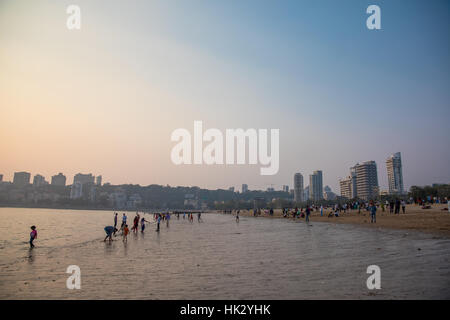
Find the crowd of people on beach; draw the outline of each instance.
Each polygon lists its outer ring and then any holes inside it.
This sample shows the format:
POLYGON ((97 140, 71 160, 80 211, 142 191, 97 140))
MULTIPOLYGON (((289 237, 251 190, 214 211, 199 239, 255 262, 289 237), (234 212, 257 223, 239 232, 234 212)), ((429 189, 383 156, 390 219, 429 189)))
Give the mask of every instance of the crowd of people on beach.
MULTIPOLYGON (((371 223, 376 223, 376 215, 377 211, 385 212, 389 209, 389 213, 394 214, 406 213, 406 208, 407 202, 402 199, 393 199, 389 201, 352 201, 330 205, 317 205, 313 204, 300 207, 290 208, 282 208, 282 216, 285 218, 290 218, 297 219, 304 218, 306 223, 310 223, 310 217, 312 212, 320 212, 321 217, 326 216, 329 218, 338 217, 349 212, 356 212, 359 214, 364 211, 369 213, 371 223)), ((260 208, 256 208, 248 211, 255 217, 263 215, 269 217, 274 215, 274 208, 268 208, 262 209, 260 208)), ((237 222, 239 222, 240 209, 236 209, 234 210, 223 210, 222 212, 226 214, 231 214, 235 212, 237 222)), ((411 201, 407 203, 413 203, 412 199, 411 201)))
MULTIPOLYGON (((306 205, 302 207, 288 208, 282 208, 282 217, 297 219, 304 218, 306 223, 310 223, 310 216, 312 212, 320 212, 320 216, 335 217, 339 217, 343 214, 357 210, 358 214, 365 210, 370 213, 371 223, 376 223, 376 214, 379 209, 385 213, 388 209, 390 214, 395 214, 406 213, 406 207, 407 203, 414 203, 419 205, 424 209, 430 209, 430 204, 437 203, 448 203, 448 198, 428 197, 425 199, 411 199, 408 202, 403 199, 394 199, 382 201, 352 201, 331 205, 306 205)), ((129 217, 123 212, 121 225, 118 230, 118 213, 114 212, 113 220, 114 224, 104 228, 106 235, 104 241, 108 240, 112 241, 114 236, 120 235, 125 243, 130 232, 137 234, 139 231, 144 234, 147 224, 156 224, 156 232, 160 232, 160 225, 165 222, 168 229, 171 216, 171 212, 151 213, 153 221, 145 219, 145 211, 141 217, 138 211, 133 219, 131 230, 129 229, 127 221, 129 217)), ((268 208, 264 209, 258 208, 250 210, 255 218, 262 215, 270 216, 274 216, 274 208, 268 208)), ((183 219, 193 223, 195 212, 173 212, 179 221, 181 213, 183 219)), ((37 237, 37 228, 33 225, 31 228, 29 244, 31 249, 35 247, 33 242, 37 237)), ((230 214, 235 213, 235 219, 237 223, 240 221, 240 209, 221 211, 226 214, 230 214)), ((201 217, 201 212, 196 212, 198 223, 204 222, 201 217)))
MULTIPOLYGON (((147 213, 143 213, 142 218, 139 212, 137 212, 133 220, 131 231, 136 234, 140 231, 143 234, 146 228, 146 224, 156 224, 156 232, 159 232, 161 227, 161 223, 166 223, 166 227, 169 228, 169 223, 172 215, 170 212, 156 213, 151 213, 153 221, 146 220, 144 216, 147 213)), ((130 232, 130 230, 127 223, 128 217, 124 212, 122 218, 122 223, 119 230, 117 227, 118 225, 118 214, 116 211, 114 214, 114 226, 107 226, 104 228, 106 235, 104 241, 108 240, 112 241, 114 239, 112 237, 117 235, 122 236, 122 241, 127 242, 127 237, 130 232)), ((194 213, 190 212, 183 212, 183 220, 187 219, 190 223, 193 223, 194 217, 194 213)), ((199 223, 203 222, 201 216, 201 212, 197 212, 197 219, 199 223)), ((174 212, 178 220, 180 219, 180 212, 174 212)))

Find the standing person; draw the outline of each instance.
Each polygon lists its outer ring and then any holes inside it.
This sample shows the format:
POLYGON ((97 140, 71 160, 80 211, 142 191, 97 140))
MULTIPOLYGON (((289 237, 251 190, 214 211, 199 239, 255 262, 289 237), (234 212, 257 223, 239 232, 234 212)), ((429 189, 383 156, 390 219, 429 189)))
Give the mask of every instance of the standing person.
POLYGON ((401 203, 402 209, 402 211, 405 215, 406 204, 404 200, 402 200, 401 203))
POLYGON ((185 219, 186 213, 184 211, 183 215, 183 219, 185 219))
POLYGON ((200 224, 201 220, 201 214, 199 211, 198 216, 198 221, 200 224))
POLYGON ((118 213, 115 213, 114 216, 114 228, 118 227, 117 226, 118 213))
POLYGON ((239 215, 240 211, 238 210, 236 213, 236 221, 238 224, 239 220, 239 215))
POLYGON ((149 222, 144 218, 146 217, 142 217, 141 220, 141 233, 143 233, 145 229, 145 222, 149 222))
POLYGON ((376 212, 377 208, 373 201, 371 201, 370 208, 371 223, 376 223, 376 212))
POLYGON ((123 242, 127 241, 127 238, 129 231, 128 225, 125 225, 123 229, 123 242))
POLYGON ((137 233, 139 220, 139 215, 137 212, 136 215, 133 221, 133 225, 132 230, 133 232, 137 233))
POLYGON ((167 223, 166 226, 169 227, 170 215, 170 213, 166 213, 166 219, 167 223))
POLYGON ((122 219, 122 223, 121 228, 122 228, 126 225, 127 219, 127 217, 125 213, 123 213, 122 219))
POLYGON ((323 216, 323 205, 321 205, 320 210, 320 215, 323 216))
POLYGON ((162 218, 160 213, 159 215, 158 213, 157 220, 157 230, 155 231, 159 232, 160 230, 160 223, 162 218))
POLYGON ((398 199, 396 199, 395 204, 395 214, 399 214, 400 212, 400 200, 398 199))
POLYGON ((35 247, 33 243, 33 242, 37 237, 37 231, 35 226, 34 225, 29 228, 33 231, 30 232, 30 238, 29 245, 30 243, 30 248, 34 248, 35 247))
POLYGON ((112 237, 113 233, 114 233, 118 230, 112 226, 106 226, 104 229, 106 233, 106 237, 105 237, 104 241, 109 238, 110 241, 112 241, 112 237))
POLYGON ((389 204, 390 213, 392 214, 394 211, 394 202, 392 199, 389 204))
POLYGON ((307 205, 305 212, 306 216, 305 221, 307 223, 309 223, 309 218, 311 211, 310 207, 308 206, 307 205))

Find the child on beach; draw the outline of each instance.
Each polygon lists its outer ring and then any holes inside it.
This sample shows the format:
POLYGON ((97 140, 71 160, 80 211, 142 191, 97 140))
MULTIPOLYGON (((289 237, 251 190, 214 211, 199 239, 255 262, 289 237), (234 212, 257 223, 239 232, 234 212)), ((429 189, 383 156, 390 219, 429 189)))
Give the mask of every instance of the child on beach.
POLYGON ((370 207, 370 213, 371 219, 371 223, 376 223, 376 212, 377 208, 373 201, 372 200, 370 207))
POLYGON ((123 240, 124 242, 127 241, 127 236, 129 232, 128 225, 125 225, 123 231, 123 240))
POLYGON ((30 234, 30 239, 29 244, 30 242, 30 248, 34 248, 35 247, 33 243, 33 242, 37 237, 37 231, 35 226, 33 226, 35 225, 31 226, 31 230, 32 230, 30 234))

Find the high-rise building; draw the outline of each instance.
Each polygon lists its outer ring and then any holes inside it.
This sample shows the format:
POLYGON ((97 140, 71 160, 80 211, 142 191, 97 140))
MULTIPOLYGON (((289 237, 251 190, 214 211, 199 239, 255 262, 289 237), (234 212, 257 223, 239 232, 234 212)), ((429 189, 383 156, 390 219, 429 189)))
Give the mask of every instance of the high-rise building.
POLYGON ((30 173, 26 172, 16 172, 14 173, 13 184, 18 187, 22 187, 26 186, 30 184, 30 177, 31 177, 30 173))
POLYGON ((287 185, 283 185, 283 187, 282 191, 285 192, 289 192, 289 186, 287 185))
POLYGON ((379 190, 377 174, 377 167, 375 161, 367 161, 360 164, 355 164, 354 170, 356 173, 356 189, 357 197, 366 201, 376 199, 379 193, 379 190))
POLYGON ((403 184, 402 167, 401 157, 401 153, 397 152, 389 157, 386 161, 387 173, 388 174, 389 192, 391 194, 404 194, 403 184))
POLYGON ((51 185, 58 186, 65 186, 66 184, 66 176, 61 173, 57 173, 59 174, 57 175, 52 176, 51 181, 51 185))
POLYGON ((248 185, 246 184, 242 184, 242 193, 244 193, 248 192, 248 185))
POLYGON ((234 192, 235 187, 234 189, 234 187, 229 187, 229 189, 228 190, 232 192, 234 192))
POLYGON ((42 186, 48 184, 48 183, 45 179, 45 177, 39 174, 36 174, 33 178, 33 186, 37 187, 42 186))
POLYGON ((102 184, 102 176, 100 175, 96 177, 96 184, 97 186, 101 186, 102 184))
POLYGON ((357 198, 357 182, 356 167, 352 167, 351 169, 350 167, 350 174, 347 178, 339 180, 340 188, 340 192, 341 196, 346 198, 348 199, 352 199, 357 198))
POLYGON ((77 199, 82 197, 83 193, 83 185, 81 182, 77 181, 73 183, 71 187, 70 198, 73 199, 77 199))
POLYGON ((294 178, 294 201, 296 202, 300 202, 304 201, 303 194, 303 177, 301 173, 295 173, 294 178))
POLYGON ((325 200, 335 200, 336 198, 336 194, 333 192, 332 191, 330 187, 329 186, 325 186, 324 188, 323 197, 325 200))
POLYGON ((79 182, 83 184, 90 183, 94 184, 95 177, 91 174, 83 174, 79 173, 74 176, 74 183, 77 182, 79 182))
POLYGON ((340 187, 340 192, 341 196, 346 198, 349 199, 356 198, 353 196, 352 189, 352 181, 351 177, 347 177, 346 179, 342 179, 339 181, 340 187))
POLYGON ((91 174, 83 174, 79 173, 74 176, 74 181, 71 187, 71 193, 70 197, 73 199, 79 198, 85 196, 85 197, 89 196, 91 188, 94 186, 95 177, 91 174))
POLYGON ((308 186, 304 188, 303 191, 303 201, 306 201, 310 199, 309 196, 310 198, 310 191, 309 193, 310 187, 308 186))
POLYGON ((321 200, 323 199, 323 180, 322 171, 318 170, 313 172, 314 173, 308 177, 310 177, 310 181, 309 186, 310 187, 309 191, 310 195, 309 198, 314 201, 321 200))

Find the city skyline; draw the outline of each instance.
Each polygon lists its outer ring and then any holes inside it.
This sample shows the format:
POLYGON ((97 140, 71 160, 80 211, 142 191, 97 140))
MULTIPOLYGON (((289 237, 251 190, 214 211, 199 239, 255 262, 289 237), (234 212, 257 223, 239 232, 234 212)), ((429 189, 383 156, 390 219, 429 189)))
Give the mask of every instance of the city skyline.
MULTIPOLYGON (((378 183, 379 179, 376 161, 371 160, 358 163, 350 168, 350 175, 345 178, 338 178, 338 186, 333 193, 349 198, 355 198, 355 195, 361 195, 363 189, 369 188, 367 184, 373 184, 374 191, 370 189, 369 195, 376 193, 378 194, 386 192, 390 194, 401 194, 408 191, 403 187, 403 176, 402 169, 401 152, 395 152, 386 159, 386 173, 389 183, 388 189, 382 189, 378 183), (360 180, 362 171, 366 175, 372 175, 373 182, 360 180), (368 165, 373 166, 375 170, 369 174, 366 170, 368 165)), ((314 170, 309 176, 309 184, 305 186, 303 175, 299 172, 295 173, 292 185, 286 184, 282 184, 280 189, 272 184, 266 188, 255 188, 251 190, 280 190, 287 192, 291 191, 294 197, 298 202, 307 199, 320 200, 324 198, 326 187, 330 192, 334 189, 323 183, 323 175, 322 170, 314 170), (309 188, 313 183, 313 189, 309 188)), ((27 179, 29 184, 37 186, 44 184, 61 185, 61 178, 64 186, 66 183, 66 176, 60 172, 56 175, 51 176, 51 183, 45 180, 45 177, 38 173, 33 176, 33 181, 30 183, 31 173, 22 171, 23 172, 14 172, 14 178, 12 182, 15 183, 16 177, 23 184, 23 180, 27 179)), ((73 183, 68 185, 74 185, 78 180, 83 184, 87 182, 98 185, 102 185, 102 175, 95 176, 90 173, 86 174, 78 173, 73 175, 73 183)), ((239 193, 239 188, 238 183, 227 187, 213 189, 235 190, 239 193)), ((240 192, 243 193, 250 190, 248 184, 242 183, 240 192)), ((0 174, 3 182, 3 174, 0 174)), ((195 186, 201 188, 203 186, 195 186)), ((107 184, 112 184, 108 181, 107 184)))
POLYGON ((34 1, 32 11, 29 2, 20 0, 0 2, 0 37, 3 41, 0 56, 0 115, 3 120, 0 130, 0 170, 4 175, 3 180, 11 180, 13 172, 24 170, 48 177, 60 171, 71 177, 78 172, 100 172, 112 184, 149 184, 190 186, 194 185, 210 189, 236 187, 246 182, 250 189, 265 189, 271 185, 291 185, 293 172, 311 173, 319 168, 323 173, 323 184, 339 191, 339 181, 354 163, 372 159, 378 164, 380 189, 388 190, 385 157, 401 149, 404 187, 450 182, 449 153, 447 147, 449 133, 447 120, 450 116, 449 64, 450 32, 446 27, 449 19, 449 3, 442 1, 431 2, 409 1, 406 10, 401 2, 382 2, 383 30, 368 30, 366 25, 368 1, 322 1, 320 6, 312 2, 285 1, 282 6, 269 2, 262 7, 258 1, 173 3, 137 1, 132 8, 122 1, 109 1, 107 6, 91 1, 79 1, 83 17, 81 30, 71 31, 66 28, 66 4, 42 0, 34 1), (280 165, 278 175, 261 177, 258 166, 176 166, 170 161, 171 133, 178 128, 191 128, 195 120, 203 121, 205 128, 217 128, 223 132, 228 128, 272 128, 280 130, 280 165))

